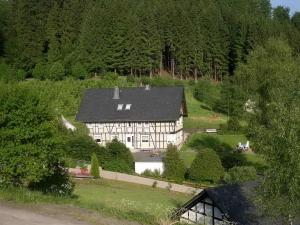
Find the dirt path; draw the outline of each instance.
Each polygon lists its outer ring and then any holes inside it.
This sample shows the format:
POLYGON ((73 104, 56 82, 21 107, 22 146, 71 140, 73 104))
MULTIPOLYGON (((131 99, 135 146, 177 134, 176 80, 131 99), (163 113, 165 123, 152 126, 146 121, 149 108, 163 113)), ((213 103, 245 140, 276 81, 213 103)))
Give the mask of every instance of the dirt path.
POLYGON ((18 205, 10 203, 2 202, 0 200, 0 225, 89 225, 93 224, 98 225, 140 225, 137 223, 128 221, 124 221, 112 218, 104 217, 100 214, 70 206, 56 205, 18 205))

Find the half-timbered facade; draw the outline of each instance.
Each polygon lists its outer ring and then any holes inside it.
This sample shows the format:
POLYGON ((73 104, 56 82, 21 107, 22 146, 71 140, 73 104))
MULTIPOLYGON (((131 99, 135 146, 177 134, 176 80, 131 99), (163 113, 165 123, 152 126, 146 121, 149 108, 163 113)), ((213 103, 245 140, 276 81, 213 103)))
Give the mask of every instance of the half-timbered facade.
MULTIPOLYGON (((212 225, 280 225, 284 223, 281 217, 275 218, 264 215, 260 207, 255 203, 256 195, 256 191, 258 186, 258 182, 249 182, 241 185, 239 184, 226 185, 214 188, 209 188, 204 190, 189 201, 176 211, 172 216, 174 220, 179 220, 182 222, 191 224, 212 225)), ((298 225, 299 218, 294 220, 298 225)))
POLYGON ((80 110, 77 116, 77 120, 85 123, 90 132, 90 136, 99 144, 104 145, 114 139, 117 139, 122 142, 133 151, 146 150, 157 150, 166 149, 169 143, 178 146, 182 144, 184 139, 183 126, 183 118, 187 113, 183 87, 155 87, 151 88, 148 86, 137 88, 117 88, 97 89, 87 90, 81 104, 80 110))

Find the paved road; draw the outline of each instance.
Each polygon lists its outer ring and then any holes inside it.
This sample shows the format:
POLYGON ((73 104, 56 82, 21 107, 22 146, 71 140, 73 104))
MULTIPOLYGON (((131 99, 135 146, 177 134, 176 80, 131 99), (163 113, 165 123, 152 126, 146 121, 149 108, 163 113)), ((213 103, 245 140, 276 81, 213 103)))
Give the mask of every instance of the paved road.
POLYGON ((18 208, 13 207, 5 205, 1 205, 1 201, 0 203, 0 225, 87 225, 86 223, 75 221, 74 219, 70 218, 57 218, 40 214, 39 213, 24 209, 18 208))

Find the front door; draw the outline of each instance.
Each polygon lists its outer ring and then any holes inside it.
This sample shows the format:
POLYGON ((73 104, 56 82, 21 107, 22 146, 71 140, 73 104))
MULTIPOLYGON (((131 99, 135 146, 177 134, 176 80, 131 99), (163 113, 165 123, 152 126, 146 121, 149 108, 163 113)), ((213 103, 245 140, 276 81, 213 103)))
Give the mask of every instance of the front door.
POLYGON ((134 147, 133 142, 134 136, 130 135, 126 135, 126 147, 130 148, 131 149, 134 147))

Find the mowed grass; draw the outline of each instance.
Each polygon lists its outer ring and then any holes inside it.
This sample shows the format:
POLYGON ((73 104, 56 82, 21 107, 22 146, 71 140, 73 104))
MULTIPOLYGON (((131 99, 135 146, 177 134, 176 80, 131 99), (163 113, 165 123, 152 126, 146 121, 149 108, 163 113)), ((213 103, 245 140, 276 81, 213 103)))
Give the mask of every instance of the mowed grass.
POLYGON ((188 200, 191 196, 185 194, 173 192, 166 190, 154 188, 146 186, 122 182, 103 180, 84 180, 80 181, 76 181, 76 185, 75 194, 78 195, 78 204, 86 208, 91 208, 120 218, 127 219, 136 220, 140 222, 146 222, 146 224, 155 224, 160 219, 167 218, 172 209, 178 207, 188 200))
POLYGON ((188 114, 188 118, 184 118, 184 128, 187 129, 196 129, 215 128, 219 128, 220 123, 221 124, 226 123, 227 119, 226 116, 223 115, 210 110, 205 105, 205 104, 200 102, 194 98, 193 93, 193 87, 191 86, 185 86, 185 95, 187 103, 188 114))
MULTIPOLYGON (((196 133, 192 135, 191 135, 188 140, 186 144, 182 146, 180 153, 180 157, 182 158, 185 163, 186 167, 190 167, 195 157, 196 157, 197 151, 195 150, 191 147, 192 143, 198 142, 201 143, 201 141, 206 139, 207 137, 211 138, 216 139, 216 141, 225 146, 232 149, 236 147, 236 146, 239 142, 244 143, 246 143, 247 139, 244 134, 228 135, 212 134, 200 133, 196 133)), ((252 152, 245 152, 244 154, 246 161, 246 165, 253 166, 257 169, 258 172, 262 172, 266 167, 267 166, 265 161, 261 155, 256 154, 252 152)), ((201 146, 204 148, 209 146, 201 146)), ((251 146, 251 141, 250 143, 250 148, 251 146)), ((205 141, 204 140, 204 145, 205 145, 205 141)))
POLYGON ((74 197, 61 197, 49 195, 45 195, 36 191, 29 191, 28 189, 20 188, 0 189, 0 200, 11 201, 19 203, 38 204, 58 204, 60 205, 65 204, 95 211, 105 216, 128 220, 136 221, 142 224, 151 224, 155 225, 160 224, 160 220, 166 220, 171 211, 184 203, 192 197, 189 195, 151 187, 123 182, 113 181, 101 179, 97 180, 83 179, 85 180, 75 180, 75 186, 74 197))

